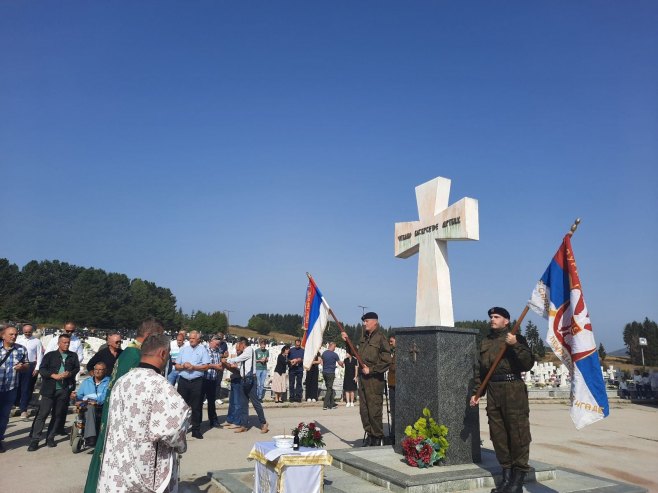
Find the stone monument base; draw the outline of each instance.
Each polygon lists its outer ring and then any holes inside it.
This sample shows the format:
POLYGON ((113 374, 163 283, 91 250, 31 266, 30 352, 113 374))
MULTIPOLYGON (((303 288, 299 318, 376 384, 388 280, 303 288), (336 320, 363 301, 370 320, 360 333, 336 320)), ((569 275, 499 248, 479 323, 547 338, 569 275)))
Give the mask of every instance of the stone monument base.
MULTIPOLYGON (((488 493, 500 479, 498 475, 500 470, 492 450, 482 449, 482 462, 478 464, 465 464, 449 466, 437 466, 425 469, 411 468, 390 446, 334 450, 330 452, 334 459, 332 467, 325 468, 324 493, 432 493, 455 492, 488 493)), ((646 489, 629 484, 568 470, 531 460, 530 464, 534 469, 526 480, 525 492, 572 493, 586 491, 594 491, 604 493, 646 493, 646 489)), ((253 468, 209 472, 215 486, 223 493, 251 493, 253 489, 253 468)))

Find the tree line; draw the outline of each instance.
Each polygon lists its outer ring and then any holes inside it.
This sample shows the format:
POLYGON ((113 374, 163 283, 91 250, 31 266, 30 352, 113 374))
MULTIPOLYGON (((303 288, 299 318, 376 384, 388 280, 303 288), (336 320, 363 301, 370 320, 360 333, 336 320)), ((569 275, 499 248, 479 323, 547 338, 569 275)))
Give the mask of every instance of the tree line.
POLYGON ((0 259, 0 319, 38 323, 62 323, 70 319, 79 325, 100 328, 136 328, 143 319, 152 316, 158 318, 168 327, 173 327, 177 318, 176 299, 172 292, 151 282, 137 278, 132 280, 124 274, 108 273, 101 269, 81 267, 58 261, 31 261, 21 268, 5 259, 0 259))
MULTIPOLYGON (((135 329, 143 319, 153 316, 161 320, 169 330, 184 328, 210 333, 220 331, 227 332, 228 327, 226 315, 220 311, 211 312, 195 311, 186 315, 176 304, 176 299, 171 290, 139 278, 131 279, 123 273, 108 273, 101 269, 81 267, 55 260, 30 261, 22 269, 2 257, 0 261, 0 320, 46 324, 61 324, 70 319, 79 325, 102 329, 135 329)), ((634 321, 625 325, 623 337, 632 364, 641 365, 643 352, 645 366, 658 365, 658 325, 646 317, 643 322, 634 321), (644 338, 647 342, 646 347, 639 344, 644 338)), ((276 332, 302 337, 303 316, 296 314, 259 314, 250 317, 248 326, 263 335, 276 332)), ((528 320, 524 334, 537 359, 544 357, 547 348, 535 324, 528 320)), ((479 329, 478 341, 489 332, 488 320, 456 321, 455 327, 479 329)), ((339 347, 345 347, 337 326, 332 320, 324 334, 324 342, 336 342, 339 347)), ((362 333, 363 326, 345 324, 344 328, 352 341, 358 341, 362 333)), ((600 344, 599 353, 602 360, 606 357, 605 349, 600 344)), ((391 328, 382 330, 387 334, 391 328)))
MULTIPOLYGON (((303 337, 303 316, 295 314, 266 314, 260 313, 252 316, 249 320, 248 327, 262 335, 267 335, 271 332, 278 332, 301 338, 303 337)), ((323 343, 335 342, 338 347, 345 347, 340 330, 334 321, 330 321, 323 335, 323 343)), ((352 341, 358 341, 361 336, 363 327, 362 324, 352 325, 343 323, 343 327, 352 341)), ((386 329, 382 328, 383 332, 388 335, 390 329, 386 329)))

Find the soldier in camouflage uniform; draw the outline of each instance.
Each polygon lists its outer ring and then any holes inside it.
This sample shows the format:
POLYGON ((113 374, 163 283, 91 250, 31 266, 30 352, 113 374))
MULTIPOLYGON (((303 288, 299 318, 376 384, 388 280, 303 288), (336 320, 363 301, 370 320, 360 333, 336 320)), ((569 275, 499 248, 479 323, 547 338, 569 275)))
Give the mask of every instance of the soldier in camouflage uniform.
MULTIPOLYGON (((391 352, 386 336, 379 330, 378 317, 375 312, 368 312, 361 317, 364 324, 364 332, 359 342, 358 352, 364 365, 359 367, 359 394, 360 414, 363 427, 367 435, 364 446, 373 445, 382 445, 384 435, 382 418, 383 412, 383 397, 385 382, 384 376, 391 362, 391 352)), ((347 334, 343 333, 343 339, 347 340, 347 334)))
POLYGON ((497 459, 502 467, 503 483, 492 490, 492 493, 521 493, 523 489, 523 481, 530 468, 528 464, 531 439, 529 421, 529 406, 526 386, 521 377, 521 372, 529 371, 533 367, 534 359, 531 351, 524 337, 519 334, 513 336, 510 332, 510 314, 505 308, 494 307, 489 310, 491 332, 481 341, 478 365, 475 374, 476 387, 470 401, 470 406, 477 406, 479 402, 475 395, 501 349, 506 344, 506 350, 502 359, 494 371, 486 389, 487 399, 486 409, 488 417, 490 433, 497 459))

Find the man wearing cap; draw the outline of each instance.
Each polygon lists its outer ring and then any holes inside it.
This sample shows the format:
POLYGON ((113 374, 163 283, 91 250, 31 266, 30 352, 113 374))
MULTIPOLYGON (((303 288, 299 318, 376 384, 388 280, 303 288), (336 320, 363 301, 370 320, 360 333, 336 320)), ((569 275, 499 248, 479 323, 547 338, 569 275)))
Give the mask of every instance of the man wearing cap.
MULTIPOLYGON (((363 446, 382 445, 384 435, 382 418, 383 410, 383 395, 385 383, 384 376, 391 362, 391 353, 389 344, 386 338, 379 329, 378 316, 374 311, 363 314, 364 331, 358 346, 358 353, 364 363, 359 369, 360 384, 359 391, 360 414, 363 427, 367 435, 363 446)), ((347 334, 343 332, 342 337, 347 341, 347 334)))
POLYGON ((503 482, 497 487, 492 489, 492 493, 522 493, 524 478, 530 469, 528 464, 530 440, 529 407, 526 387, 520 373, 528 371, 533 367, 534 359, 531 351, 524 337, 519 334, 514 335, 510 333, 510 314, 505 308, 494 307, 489 310, 491 332, 481 341, 478 365, 475 372, 475 388, 469 404, 474 407, 478 405, 480 399, 475 397, 482 381, 493 364, 502 347, 507 347, 486 388, 487 400, 486 409, 489 423, 490 433, 497 459, 502 467, 503 482))

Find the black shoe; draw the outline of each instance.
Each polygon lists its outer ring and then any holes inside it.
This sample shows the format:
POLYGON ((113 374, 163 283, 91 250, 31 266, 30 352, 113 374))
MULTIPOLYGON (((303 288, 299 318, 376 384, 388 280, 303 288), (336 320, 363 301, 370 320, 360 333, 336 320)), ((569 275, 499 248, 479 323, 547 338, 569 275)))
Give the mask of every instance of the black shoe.
POLYGON ((381 446, 382 444, 382 437, 378 437, 370 436, 369 446, 381 446))
POLYGON ((0 453, 4 453, 6 450, 3 445, 2 441, 0 441, 0 453))
POLYGON ((517 469, 513 469, 510 481, 508 485, 504 489, 500 489, 501 493, 523 493, 523 486, 525 478, 527 473, 523 471, 517 469))
POLYGON ((491 490, 491 493, 500 493, 509 485, 512 475, 512 468, 502 468, 502 480, 501 484, 491 490))
POLYGON ((363 439, 362 443, 362 447, 366 447, 370 446, 370 438, 371 437, 367 436, 363 439))
POLYGON ((198 431, 193 431, 192 433, 192 437, 198 439, 203 439, 203 435, 198 431))
POLYGON ((95 437, 90 437, 85 440, 85 444, 89 447, 95 447, 97 438, 95 437))
POLYGON ((48 447, 53 448, 57 446, 56 441, 55 443, 54 437, 51 437, 47 439, 46 443, 48 447))
POLYGON ((38 441, 31 441, 28 447, 28 452, 36 451, 39 447, 39 445, 38 441))

